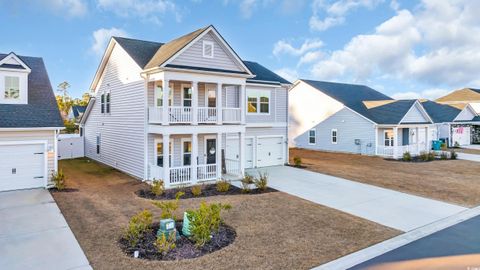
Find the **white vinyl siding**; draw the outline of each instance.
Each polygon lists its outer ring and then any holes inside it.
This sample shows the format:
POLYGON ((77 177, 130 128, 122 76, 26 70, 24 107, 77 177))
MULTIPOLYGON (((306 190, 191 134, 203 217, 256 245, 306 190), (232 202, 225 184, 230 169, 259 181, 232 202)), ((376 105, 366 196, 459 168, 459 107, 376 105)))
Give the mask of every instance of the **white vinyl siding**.
POLYGON ((309 130, 298 136, 296 142, 298 147, 316 150, 330 151, 365 154, 372 155, 375 153, 375 127, 373 123, 353 112, 349 108, 344 108, 331 116, 320 123, 313 127, 317 130, 317 141, 315 145, 309 145, 309 130), (337 130, 337 144, 332 143, 332 130, 337 130), (355 144, 356 139, 360 139, 360 145, 355 144))
POLYGON ((170 64, 174 65, 191 66, 195 67, 212 68, 225 70, 238 71, 243 71, 242 67, 237 64, 237 62, 233 57, 215 36, 211 33, 208 33, 189 47, 174 59, 170 64), (207 58, 203 56, 204 41, 213 43, 213 57, 207 58))
POLYGON ((144 178, 144 154, 145 114, 144 81, 140 76, 141 69, 136 64, 121 47, 117 45, 114 48, 105 69, 97 90, 97 100, 100 100, 100 95, 109 90, 111 97, 111 111, 115 113, 107 116, 101 113, 101 102, 95 102, 88 118, 85 124, 85 156, 106 164, 136 177, 140 178, 144 178), (101 134, 101 148, 100 155, 96 155, 96 138, 97 134, 101 134))

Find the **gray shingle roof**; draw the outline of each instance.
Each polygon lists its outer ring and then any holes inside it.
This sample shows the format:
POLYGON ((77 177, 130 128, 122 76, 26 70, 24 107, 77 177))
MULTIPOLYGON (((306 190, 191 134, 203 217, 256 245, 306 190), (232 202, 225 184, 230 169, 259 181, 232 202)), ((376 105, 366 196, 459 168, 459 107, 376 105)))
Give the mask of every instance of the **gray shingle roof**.
POLYGON ((254 82, 257 81, 261 81, 276 82, 284 84, 291 84, 291 83, 283 78, 272 71, 263 66, 256 62, 250 61, 243 61, 243 62, 247 67, 255 76, 254 78, 246 80, 254 82))
POLYGON ((120 45, 134 60, 142 69, 146 66, 161 46, 165 44, 161 43, 127 38, 119 37, 113 37, 120 45))
POLYGON ((397 101, 380 106, 369 109, 369 112, 371 116, 373 121, 379 124, 398 124, 417 100, 397 100, 397 101))
POLYGON ((72 111, 75 118, 79 117, 79 116, 85 112, 86 106, 83 106, 75 105, 73 106, 72 107, 72 111))
POLYGON ((451 105, 442 104, 432 101, 425 101, 421 103, 423 104, 422 105, 425 109, 434 122, 434 123, 438 123, 451 122, 456 118, 461 111, 460 109, 450 106, 451 105))
MULTIPOLYGON (((0 104, 0 128, 20 128, 43 127, 64 127, 63 123, 50 82, 44 63, 42 58, 37 57, 17 56, 31 68, 31 72, 28 76, 28 104, 0 104)), ((0 54, 0 60, 8 55, 6 54, 0 54)))

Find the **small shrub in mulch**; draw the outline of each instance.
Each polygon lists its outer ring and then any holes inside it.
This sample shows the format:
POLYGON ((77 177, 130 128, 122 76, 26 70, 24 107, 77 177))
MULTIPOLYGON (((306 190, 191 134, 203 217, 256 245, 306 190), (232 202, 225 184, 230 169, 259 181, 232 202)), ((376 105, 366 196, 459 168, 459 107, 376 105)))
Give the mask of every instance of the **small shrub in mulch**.
POLYGON ((405 152, 402 157, 403 158, 397 159, 389 158, 385 158, 385 160, 390 161, 412 162, 415 163, 429 162, 433 161, 446 160, 451 159, 449 160, 454 160, 457 158, 457 154, 453 151, 447 152, 441 152, 436 154, 434 151, 430 151, 426 152, 423 152, 419 154, 421 155, 415 156, 411 156, 409 152, 405 152))
POLYGON ((271 188, 266 188, 265 190, 261 190, 257 188, 250 189, 248 193, 244 192, 241 188, 231 185, 228 191, 224 192, 217 191, 217 184, 206 184, 202 186, 202 191, 200 195, 192 193, 191 187, 183 187, 168 189, 161 195, 157 196, 151 192, 151 190, 147 188, 145 189, 141 189, 136 192, 137 196, 148 199, 161 200, 173 200, 178 192, 184 192, 184 195, 179 199, 199 198, 215 196, 224 195, 245 195, 249 194, 251 195, 267 193, 271 192, 275 192, 278 190, 271 188))
POLYGON ((134 252, 138 250, 140 259, 155 260, 177 260, 195 258, 217 251, 233 243, 236 237, 236 233, 234 229, 225 224, 221 224, 217 232, 212 233, 210 241, 201 247, 195 245, 195 242, 182 234, 182 222, 176 222, 176 228, 180 237, 175 242, 175 247, 167 252, 161 253, 156 245, 157 240, 157 236, 156 234, 159 228, 159 223, 154 223, 152 226, 152 230, 150 230, 141 237, 134 247, 130 246, 128 240, 122 237, 119 241, 119 245, 122 250, 127 256, 134 257, 134 252))

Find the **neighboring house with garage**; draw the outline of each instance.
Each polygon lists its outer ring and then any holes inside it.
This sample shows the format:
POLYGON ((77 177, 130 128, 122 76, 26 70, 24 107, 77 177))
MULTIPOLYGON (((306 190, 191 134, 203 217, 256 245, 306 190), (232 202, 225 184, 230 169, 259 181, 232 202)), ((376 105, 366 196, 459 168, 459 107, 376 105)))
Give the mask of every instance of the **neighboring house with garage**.
POLYGON ((93 94, 80 123, 85 139, 85 156, 111 166, 140 179, 163 179, 167 187, 216 180, 222 177, 240 177, 246 168, 282 165, 288 161, 287 128, 289 82, 256 62, 243 61, 213 26, 207 26, 166 43, 162 43, 116 37, 111 38, 91 86, 93 94))
POLYGON ((12 52, 8 54, 0 54, 0 115, 0 191, 44 187, 48 187, 51 174, 57 170, 57 135, 63 127, 63 123, 49 79, 43 60, 39 57, 19 56, 12 52))
POLYGON ((71 120, 75 121, 76 123, 80 121, 81 118, 85 111, 86 107, 86 106, 75 105, 71 106, 71 107, 67 116, 68 119, 71 120))
POLYGON ((470 104, 477 114, 480 114, 480 89, 470 88, 465 88, 456 90, 444 96, 437 99, 436 102, 444 104, 449 104, 455 106, 460 106, 462 109, 465 104, 470 104))
POLYGON ((418 100, 395 100, 367 86, 308 80, 297 80, 289 91, 289 142, 291 146, 315 150, 329 151, 375 155, 398 158, 408 150, 413 156, 430 149, 431 136, 434 125, 432 120, 418 100))
POLYGON ((434 130, 437 132, 433 139, 442 139, 447 142, 450 147, 455 145, 462 146, 473 144, 480 144, 480 118, 471 105, 467 103, 461 104, 460 103, 454 104, 443 104, 436 102, 423 100, 425 101, 421 101, 424 108, 431 117, 435 124, 434 130))

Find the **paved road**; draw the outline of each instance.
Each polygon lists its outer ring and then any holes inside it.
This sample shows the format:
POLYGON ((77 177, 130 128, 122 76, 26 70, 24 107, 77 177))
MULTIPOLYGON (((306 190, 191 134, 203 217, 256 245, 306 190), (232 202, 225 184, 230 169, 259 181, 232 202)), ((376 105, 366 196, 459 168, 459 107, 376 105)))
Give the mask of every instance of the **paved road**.
MULTIPOLYGON (((479 230, 480 226, 480 216, 478 216, 415 241, 351 268, 352 269, 367 269, 370 267, 384 263, 399 262, 403 263, 399 269, 412 268, 416 264, 422 263, 421 261, 407 262, 405 261, 436 257, 453 256, 471 254, 475 254, 478 256, 467 256, 457 257, 461 260, 453 261, 453 265, 447 266, 451 269, 458 267, 465 269, 469 266, 473 269, 479 269, 480 265, 480 238, 479 230)), ((431 266, 434 263, 439 263, 439 265, 433 268, 440 269, 441 265, 446 266, 448 262, 457 258, 444 258, 435 262, 435 260, 428 260, 426 264, 431 266)), ((386 265, 384 269, 391 269, 394 265, 386 265)), ((418 269, 424 268, 425 266, 418 269)))
MULTIPOLYGON (((266 171, 269 175, 269 186, 284 192, 336 209, 403 231, 409 231, 460 212, 466 210, 466 208, 438 201, 365 184, 309 171, 285 166, 279 166, 259 169, 259 171, 266 171)), ((257 170, 248 170, 249 174, 254 174, 257 170)))
POLYGON ((19 269, 33 269, 64 270, 68 269, 83 270, 92 269, 87 259, 59 209, 48 191, 43 189, 34 189, 18 191, 0 192, 0 269, 14 270, 19 269))

